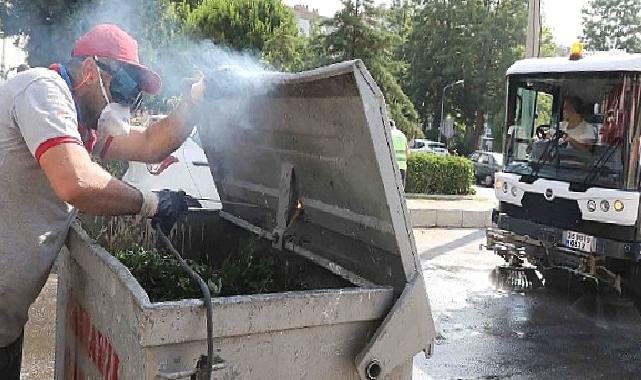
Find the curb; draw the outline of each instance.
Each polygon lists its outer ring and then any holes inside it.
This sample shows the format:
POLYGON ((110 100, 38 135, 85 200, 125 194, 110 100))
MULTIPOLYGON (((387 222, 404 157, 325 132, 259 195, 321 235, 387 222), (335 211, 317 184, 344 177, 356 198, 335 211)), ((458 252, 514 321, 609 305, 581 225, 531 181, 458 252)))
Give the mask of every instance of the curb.
POLYGON ((410 209, 411 220, 413 228, 487 228, 492 227, 492 209, 484 210, 457 210, 435 209, 410 209))
POLYGON ((405 194, 406 199, 419 200, 426 200, 449 201, 472 200, 479 200, 480 198, 476 195, 445 195, 431 194, 409 193, 405 194))

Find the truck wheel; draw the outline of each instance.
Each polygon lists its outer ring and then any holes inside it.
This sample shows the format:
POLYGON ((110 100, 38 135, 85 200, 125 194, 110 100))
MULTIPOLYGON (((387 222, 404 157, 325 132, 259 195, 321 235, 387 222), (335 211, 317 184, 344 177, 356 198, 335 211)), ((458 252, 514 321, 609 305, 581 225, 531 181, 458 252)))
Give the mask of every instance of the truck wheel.
POLYGON ((493 176, 489 175, 485 177, 484 184, 489 187, 491 187, 493 184, 493 176))

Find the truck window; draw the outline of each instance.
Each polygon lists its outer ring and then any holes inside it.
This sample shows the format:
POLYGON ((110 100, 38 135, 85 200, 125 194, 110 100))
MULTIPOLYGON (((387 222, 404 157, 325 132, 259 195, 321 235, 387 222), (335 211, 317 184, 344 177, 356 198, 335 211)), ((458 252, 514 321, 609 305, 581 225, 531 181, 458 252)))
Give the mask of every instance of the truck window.
POLYGON ((521 160, 527 160, 528 152, 528 148, 534 131, 536 119, 537 98, 538 94, 536 91, 521 87, 519 87, 517 91, 514 118, 508 128, 508 141, 515 157, 521 160))
POLYGON ((584 186, 597 186, 615 188, 622 186, 626 161, 626 142, 624 138, 627 130, 636 131, 633 121, 641 94, 641 82, 637 76, 626 78, 624 74, 612 73, 583 78, 580 73, 543 74, 538 78, 521 78, 511 81, 509 89, 507 121, 509 126, 506 135, 506 171, 569 182, 584 186))
POLYGON ((549 126, 552 119, 553 95, 543 92, 538 92, 537 95, 536 109, 536 113, 535 126, 537 127, 543 125, 549 126))

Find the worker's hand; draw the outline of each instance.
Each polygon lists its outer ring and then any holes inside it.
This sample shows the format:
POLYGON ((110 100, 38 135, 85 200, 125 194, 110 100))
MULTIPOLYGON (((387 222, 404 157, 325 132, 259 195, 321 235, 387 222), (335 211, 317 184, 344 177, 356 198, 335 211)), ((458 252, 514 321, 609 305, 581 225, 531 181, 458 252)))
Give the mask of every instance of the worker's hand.
POLYGON ((162 231, 167 235, 168 235, 178 220, 182 218, 186 213, 189 207, 200 207, 200 203, 192 197, 187 195, 184 191, 177 191, 163 190, 158 192, 158 206, 156 214, 152 218, 152 227, 159 225, 162 231))
MULTIPOLYGON (((204 97, 205 89, 204 74, 199 71, 195 71, 191 78, 182 79, 182 91, 181 100, 178 106, 172 114, 177 116, 184 126, 187 133, 191 133, 194 126, 198 124, 201 113, 198 108, 204 97)), ((187 134, 183 137, 186 138, 187 134)))
POLYGON ((183 90, 182 93, 182 97, 186 100, 193 104, 199 103, 203 99, 205 90, 204 75, 202 71, 194 71, 192 77, 184 79, 182 83, 183 90))

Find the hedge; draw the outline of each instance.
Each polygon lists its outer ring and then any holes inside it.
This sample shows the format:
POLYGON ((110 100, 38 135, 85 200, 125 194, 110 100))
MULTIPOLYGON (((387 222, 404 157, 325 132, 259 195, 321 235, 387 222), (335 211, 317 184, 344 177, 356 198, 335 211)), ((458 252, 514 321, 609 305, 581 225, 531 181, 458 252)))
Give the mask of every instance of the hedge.
POLYGON ((408 158, 408 166, 405 190, 408 193, 439 194, 448 195, 464 195, 475 194, 472 187, 474 178, 472 162, 467 159, 462 157, 444 156, 426 153, 411 153, 408 158))

